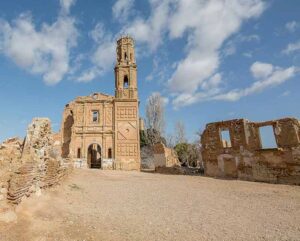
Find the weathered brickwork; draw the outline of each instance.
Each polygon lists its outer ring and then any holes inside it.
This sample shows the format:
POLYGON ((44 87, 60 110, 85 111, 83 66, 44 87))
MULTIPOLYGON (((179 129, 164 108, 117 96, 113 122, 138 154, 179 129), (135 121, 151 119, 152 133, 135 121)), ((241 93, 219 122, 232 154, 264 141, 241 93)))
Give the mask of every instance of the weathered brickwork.
POLYGON ((52 186, 59 182, 71 169, 68 160, 63 160, 55 146, 57 135, 52 135, 51 124, 49 118, 34 118, 28 128, 26 137, 24 141, 17 138, 11 138, 0 144, 0 214, 0 222, 2 221, 7 222, 15 220, 16 216, 12 210, 14 205, 10 205, 20 203, 23 199, 33 193, 40 195, 42 189, 52 186))
POLYGON ((90 167, 106 169, 140 170, 139 125, 139 115, 138 111, 139 105, 137 89, 137 69, 134 52, 134 42, 132 38, 128 37, 122 37, 117 42, 117 60, 115 68, 115 96, 112 96, 100 93, 94 93, 89 96, 79 97, 65 106, 61 130, 62 156, 65 158, 69 157, 74 160, 75 167, 90 167))
POLYGON ((35 118, 28 128, 25 140, 21 158, 22 165, 13 173, 9 181, 7 199, 14 203, 19 203, 25 195, 27 196, 34 192, 40 192, 40 189, 54 185, 67 173, 68 165, 54 152, 53 139, 50 120, 46 118, 35 118))
POLYGON ((259 181, 275 183, 300 184, 300 125, 299 120, 292 118, 286 118, 282 119, 263 122, 251 122, 245 119, 238 119, 213 123, 207 124, 201 138, 202 147, 202 155, 205 167, 205 174, 208 176, 227 177, 236 178, 254 181, 259 181), (277 147, 264 149, 262 143, 262 137, 260 133, 260 128, 267 126, 272 127, 277 147), (226 140, 222 139, 221 131, 228 131, 231 140, 226 140))

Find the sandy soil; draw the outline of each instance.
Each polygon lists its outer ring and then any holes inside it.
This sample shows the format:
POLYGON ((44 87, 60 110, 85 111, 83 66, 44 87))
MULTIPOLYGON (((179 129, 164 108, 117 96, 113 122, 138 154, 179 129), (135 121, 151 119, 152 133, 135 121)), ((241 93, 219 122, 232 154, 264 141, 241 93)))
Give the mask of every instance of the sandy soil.
POLYGON ((62 185, 47 190, 39 197, 33 196, 24 201, 17 209, 18 219, 16 223, 6 224, 0 223, 0 240, 60 240, 173 240, 300 240, 300 186, 277 185, 231 180, 224 180, 195 176, 177 176, 147 173, 91 170, 75 170, 62 185))

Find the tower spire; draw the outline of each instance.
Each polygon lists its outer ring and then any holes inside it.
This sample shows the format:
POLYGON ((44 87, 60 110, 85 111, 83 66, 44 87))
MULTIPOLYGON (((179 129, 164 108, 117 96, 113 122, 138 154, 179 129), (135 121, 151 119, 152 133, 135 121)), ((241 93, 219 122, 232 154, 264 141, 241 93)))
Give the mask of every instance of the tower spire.
POLYGON ((137 86, 137 69, 135 57, 134 42, 133 38, 129 36, 123 36, 117 40, 117 60, 115 68, 115 97, 121 99, 138 99, 137 86))

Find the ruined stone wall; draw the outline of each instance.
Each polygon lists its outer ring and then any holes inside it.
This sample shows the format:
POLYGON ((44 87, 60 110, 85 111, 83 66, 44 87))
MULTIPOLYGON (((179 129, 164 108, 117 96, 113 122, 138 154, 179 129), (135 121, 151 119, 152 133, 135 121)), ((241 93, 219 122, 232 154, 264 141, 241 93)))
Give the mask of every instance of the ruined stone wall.
POLYGON ((55 152, 53 148, 53 140, 51 130, 51 124, 49 119, 45 118, 35 118, 29 126, 27 132, 20 160, 21 160, 21 166, 14 170, 8 182, 7 193, 7 199, 12 203, 16 204, 20 202, 24 196, 28 196, 35 191, 38 195, 42 189, 56 184, 68 171, 68 166, 55 152))
POLYGON ((205 174, 208 176, 227 177, 236 178, 254 181, 260 181, 277 183, 300 184, 300 143, 299 139, 300 135, 300 125, 298 120, 293 118, 286 118, 277 120, 256 123, 243 119, 238 119, 207 124, 206 128, 203 133, 201 139, 202 147, 202 153, 205 169, 205 174), (275 139, 277 144, 277 148, 263 149, 261 139, 259 127, 270 126, 273 128, 275 139), (221 133, 224 129, 230 132, 230 146, 226 141, 222 140, 221 133))
POLYGON ((13 168, 13 166, 20 162, 22 150, 23 148, 23 140, 20 139, 16 137, 14 137, 6 140, 2 143, 0 145, 0 170, 13 168))
POLYGON ((3 220, 3 213, 5 213, 5 220, 7 220, 7 217, 14 217, 13 213, 9 213, 9 207, 7 203, 8 182, 11 177, 12 173, 18 169, 22 164, 21 158, 23 146, 23 140, 15 137, 5 140, 0 146, 0 221, 3 220))
POLYGON ((153 146, 154 156, 154 166, 157 167, 167 167, 180 166, 180 161, 179 163, 178 157, 174 149, 168 148, 162 143, 158 143, 153 146))

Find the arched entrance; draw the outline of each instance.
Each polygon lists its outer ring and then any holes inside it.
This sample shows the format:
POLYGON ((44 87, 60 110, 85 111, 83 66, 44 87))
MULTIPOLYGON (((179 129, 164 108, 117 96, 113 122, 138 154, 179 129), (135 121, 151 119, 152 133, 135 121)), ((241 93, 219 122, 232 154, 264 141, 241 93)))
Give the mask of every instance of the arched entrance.
POLYGON ((101 149, 100 145, 96 144, 91 144, 88 148, 88 153, 87 158, 88 164, 90 168, 98 168, 100 169, 102 165, 101 158, 101 149))

